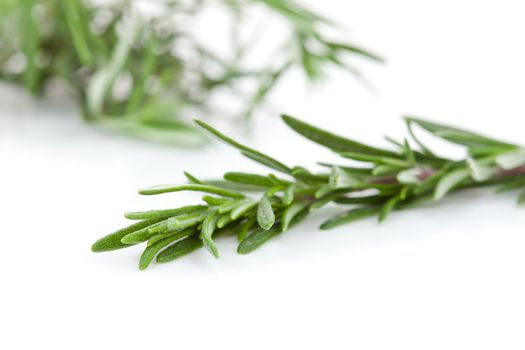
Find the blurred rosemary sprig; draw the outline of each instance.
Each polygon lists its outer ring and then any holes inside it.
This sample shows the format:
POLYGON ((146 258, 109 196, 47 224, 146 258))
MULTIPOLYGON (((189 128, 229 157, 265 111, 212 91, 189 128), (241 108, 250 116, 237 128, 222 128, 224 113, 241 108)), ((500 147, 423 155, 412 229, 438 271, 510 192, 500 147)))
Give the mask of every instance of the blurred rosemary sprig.
POLYGON ((221 234, 234 233, 239 239, 238 253, 245 254, 251 252, 275 236, 284 232, 312 212, 331 202, 348 209, 323 222, 320 229, 327 229, 376 215, 381 223, 392 211, 408 209, 430 199, 440 200, 447 194, 465 189, 498 185, 498 191, 520 190, 519 204, 525 203, 525 148, 464 130, 410 117, 405 118, 411 141, 407 138, 402 141, 387 138, 393 145, 392 149, 374 147, 327 132, 289 116, 283 116, 284 122, 297 133, 336 152, 345 160, 357 161, 362 166, 320 163, 328 171, 313 173, 302 167, 290 167, 267 155, 234 141, 202 121, 195 121, 203 128, 224 142, 240 150, 243 155, 280 173, 284 178, 272 174, 226 173, 222 181, 202 181, 186 172, 189 183, 181 185, 163 185, 140 190, 143 196, 182 191, 197 191, 205 193, 201 204, 172 209, 127 213, 125 217, 138 222, 102 238, 93 245, 92 250, 98 252, 126 248, 139 243, 147 243, 138 267, 145 269, 155 257, 159 263, 171 261, 205 246, 216 257, 220 256, 214 239, 221 234), (414 125, 441 139, 467 147, 468 155, 464 160, 453 160, 435 155, 415 134, 414 125))
MULTIPOLYGON (((21 83, 34 94, 42 94, 46 87, 57 80, 65 84, 76 96, 86 118, 112 128, 159 141, 173 141, 189 145, 202 139, 192 126, 184 121, 184 115, 197 111, 212 116, 226 106, 213 106, 217 96, 228 95, 228 106, 238 104, 235 111, 227 111, 233 115, 249 117, 261 105, 281 78, 293 68, 301 67, 310 81, 320 78, 328 65, 336 65, 359 76, 359 72, 347 60, 348 56, 358 56, 380 62, 380 57, 353 45, 330 40, 323 33, 324 29, 338 30, 333 23, 291 0, 116 0, 108 2, 72 0, 3 0, 0 4, 0 79, 21 83), (230 17, 232 39, 220 50, 213 49, 210 41, 200 40, 194 28, 202 17, 211 10, 230 17), (272 13, 279 24, 288 28, 284 37, 271 38, 274 47, 266 47, 261 42, 259 33, 265 30, 272 13), (253 25, 253 13, 264 13, 264 23, 253 25), (260 55, 262 49, 265 57, 261 63, 254 63, 254 51, 260 55), (254 35, 244 36, 248 30, 254 35)), ((226 28, 213 28, 211 24, 204 29, 210 33, 226 28)))

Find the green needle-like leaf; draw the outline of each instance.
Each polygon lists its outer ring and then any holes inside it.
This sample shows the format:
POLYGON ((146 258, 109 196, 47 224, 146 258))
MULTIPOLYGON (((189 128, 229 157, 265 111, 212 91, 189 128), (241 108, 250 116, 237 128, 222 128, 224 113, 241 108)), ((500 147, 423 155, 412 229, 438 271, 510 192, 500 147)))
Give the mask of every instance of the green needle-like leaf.
POLYGON ((153 244, 147 246, 147 247, 142 254, 140 258, 139 265, 139 270, 145 270, 150 264, 158 253, 163 249, 173 243, 194 233, 194 230, 186 230, 160 240, 159 240, 153 244))
POLYGON ((297 186, 296 184, 292 184, 284 191, 282 200, 284 205, 289 205, 293 202, 295 194, 296 188, 297 190, 297 186))
POLYGON ((511 170, 525 165, 525 149, 519 149, 499 155, 496 159, 496 163, 501 167, 506 170, 511 170))
POLYGON ((221 229, 233 221, 230 214, 223 214, 219 219, 217 223, 217 228, 221 229))
POLYGON ((231 220, 236 220, 254 208, 258 205, 258 202, 254 200, 248 199, 247 199, 236 207, 236 208, 231 211, 230 216, 231 220))
POLYGON ((325 196, 333 190, 332 186, 329 184, 325 184, 318 188, 315 193, 315 198, 321 198, 325 196))
POLYGON ((329 185, 331 189, 346 188, 354 188, 359 187, 363 185, 362 179, 338 167, 333 167, 329 180, 329 185))
POLYGON ((251 234, 240 243, 238 247, 238 254, 246 254, 250 253, 258 248, 272 238, 281 233, 280 228, 275 227, 267 230, 260 228, 251 234))
POLYGON ((237 237, 239 242, 242 242, 256 223, 256 217, 251 217, 253 218, 248 218, 244 224, 240 227, 237 233, 237 237))
POLYGON ((343 152, 340 156, 351 159, 364 162, 368 162, 378 164, 383 164, 403 168, 409 167, 411 166, 410 162, 400 159, 393 158, 389 157, 384 157, 366 154, 361 153, 347 152, 343 152))
POLYGON ((79 12, 80 10, 80 3, 76 1, 63 1, 64 7, 64 12, 65 16, 73 41, 75 47, 78 55, 80 59, 83 63, 88 65, 92 63, 92 58, 91 51, 87 42, 86 33, 81 32, 86 27, 86 23, 81 23, 82 19, 79 12))
POLYGON ((344 152, 359 152, 370 155, 387 156, 396 157, 395 153, 390 151, 368 146, 358 142, 348 139, 342 137, 318 128, 290 116, 286 115, 282 115, 282 118, 288 126, 298 133, 314 142, 329 148, 335 152, 341 153, 344 152))
POLYGON ((153 236, 160 233, 167 231, 167 224, 168 220, 164 220, 139 230, 130 233, 121 238, 121 243, 129 245, 141 243, 146 241, 153 236))
POLYGON ((435 190, 434 195, 434 199, 438 200, 442 199, 445 195, 460 184, 468 179, 470 175, 468 169, 457 169, 447 174, 440 179, 435 190))
POLYGON ((417 195, 423 194, 428 192, 435 188, 435 187, 441 179, 447 172, 449 168, 445 168, 434 173, 419 183, 414 189, 414 194, 417 195))
POLYGON ((325 230, 331 229, 341 225, 350 223, 354 221, 376 215, 380 212, 380 208, 357 208, 348 211, 344 213, 338 215, 324 222, 320 227, 320 229, 325 230))
POLYGON ((139 222, 119 230, 104 237, 100 239, 93 244, 91 248, 93 252, 102 252, 115 250, 129 247, 131 245, 120 242, 125 236, 130 234, 147 228, 157 223, 160 220, 154 219, 139 222))
POLYGON ((217 226, 218 221, 220 217, 219 213, 214 213, 206 218, 202 224, 201 234, 201 238, 205 247, 206 247, 215 258, 219 258, 219 253, 216 245, 212 238, 212 236, 217 226))
POLYGON ((378 195, 374 195, 370 196, 366 196, 346 197, 339 197, 333 201, 335 203, 347 205, 361 205, 363 204, 373 206, 371 205, 376 205, 385 201, 385 197, 383 196, 378 195))
POLYGON ((188 254, 189 254, 203 246, 203 241, 196 236, 190 236, 190 237, 183 239, 172 245, 167 248, 158 254, 156 260, 159 263, 166 263, 177 259, 188 254))
POLYGON ((354 53, 381 63, 384 63, 385 59, 381 57, 370 52, 355 46, 348 45, 348 44, 332 42, 328 44, 330 48, 331 48, 338 51, 345 51, 350 53, 354 53))
POLYGON ((470 147, 480 146, 485 147, 497 146, 504 147, 514 148, 517 146, 486 137, 482 135, 461 129, 440 124, 431 122, 419 118, 409 117, 405 117, 409 122, 414 123, 433 134, 433 135, 455 143, 470 147))
POLYGON ((216 197, 205 195, 202 198, 204 202, 205 202, 211 206, 220 206, 230 202, 231 200, 232 199, 221 197, 216 197))
POLYGON ((265 195, 264 195, 259 203, 257 213, 257 220, 261 228, 265 230, 269 230, 273 226, 275 222, 275 216, 270 199, 265 195))
POLYGON ((195 184, 204 184, 203 182, 199 180, 199 179, 188 172, 184 172, 185 177, 189 180, 190 183, 195 184))
POLYGON ((403 153, 406 157, 408 162, 412 163, 410 164, 415 164, 416 162, 416 158, 415 154, 410 145, 409 141, 405 138, 403 146, 403 153))
POLYGON ((496 167, 483 164, 483 163, 472 158, 468 158, 467 163, 471 176, 475 181, 482 182, 488 180, 494 176, 497 172, 496 167))
POLYGON ((408 190, 408 187, 404 187, 398 195, 391 198, 385 203, 381 209, 381 211, 378 219, 380 223, 386 220, 387 216, 389 215, 391 211, 393 211, 398 204, 400 202, 406 199, 407 194, 408 190))
POLYGON ((206 206, 200 205, 195 205, 191 206, 186 206, 181 208, 161 210, 156 210, 141 212, 129 212, 125 214, 125 217, 132 220, 157 219, 163 220, 168 218, 174 216, 192 213, 192 212, 201 211, 206 208, 206 206))
POLYGON ((190 227, 195 226, 199 224, 210 214, 204 211, 202 212, 198 212, 181 216, 171 217, 173 218, 168 219, 167 226, 167 230, 183 230, 190 227))
POLYGON ((416 184, 416 185, 421 183, 421 179, 419 178, 423 175, 422 169, 416 168, 409 168, 411 169, 401 170, 403 171, 398 171, 396 178, 399 183, 406 184, 416 184))
POLYGON ((292 221, 296 216, 302 212, 308 207, 308 203, 295 203, 291 205, 284 211, 282 218, 281 225, 281 229, 283 232, 287 231, 292 221))
POLYGON ((234 172, 229 172, 224 175, 224 179, 233 182, 252 185, 264 187, 272 187, 276 184, 268 177, 255 174, 238 173, 234 172))
POLYGON ((230 201, 223 204, 218 207, 218 213, 221 214, 225 214, 230 212, 241 204, 241 200, 232 200, 234 201, 230 201))
POLYGON ((244 198, 244 195, 241 193, 224 189, 217 187, 208 185, 192 184, 186 185, 159 185, 139 190, 139 193, 143 195, 154 195, 173 192, 186 191, 196 191, 219 195, 221 196, 235 198, 244 198))
POLYGON ((250 158, 274 169, 286 173, 291 173, 291 169, 285 165, 270 157, 260 152, 243 145, 223 134, 209 125, 204 122, 199 120, 194 120, 198 125, 226 143, 240 150, 242 154, 249 156, 250 158))
POLYGON ((380 164, 382 165, 376 165, 372 171, 372 175, 376 176, 391 175, 398 173, 402 168, 401 168, 397 166, 388 165, 384 165, 380 164))

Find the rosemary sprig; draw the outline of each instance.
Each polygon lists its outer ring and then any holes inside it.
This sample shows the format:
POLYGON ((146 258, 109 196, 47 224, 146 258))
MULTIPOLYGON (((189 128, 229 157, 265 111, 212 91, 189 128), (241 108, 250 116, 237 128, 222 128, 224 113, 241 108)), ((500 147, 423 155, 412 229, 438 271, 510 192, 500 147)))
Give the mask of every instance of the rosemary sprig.
POLYGON ((231 116, 251 116, 265 101, 269 94, 284 75, 294 68, 301 68, 309 80, 319 79, 328 65, 335 65, 359 75, 346 58, 356 56, 380 62, 381 58, 356 46, 332 41, 323 34, 325 28, 338 29, 331 22, 291 0, 198 0, 180 1, 160 0, 147 2, 130 0, 111 1, 104 5, 80 0, 3 0, 0 5, 0 79, 17 82, 35 94, 42 94, 48 85, 59 82, 64 83, 79 101, 85 118, 106 127, 157 141, 181 143, 189 146, 202 140, 201 135, 183 119, 189 110, 193 113, 197 110, 206 115, 223 114, 226 106, 214 105, 212 101, 225 94, 237 100, 239 107, 227 112, 231 116), (212 49, 209 44, 204 44, 192 30, 207 10, 217 10, 231 18, 232 40, 219 50, 212 49), (272 15, 289 29, 282 38, 272 38, 275 47, 262 46, 260 33, 272 15), (240 35, 247 31, 245 24, 254 22, 253 12, 264 14, 265 23, 256 27, 253 36, 240 35), (260 64, 253 62, 253 51, 263 52, 268 57, 260 64))
POLYGON ((428 199, 440 200, 448 194, 464 189, 498 185, 498 191, 520 190, 519 204, 525 203, 525 148, 468 131, 412 117, 404 117, 413 142, 419 146, 415 149, 407 138, 402 142, 391 140, 395 148, 388 149, 371 146, 333 134, 289 116, 282 116, 283 120, 291 129, 309 139, 336 152, 344 159, 364 163, 361 167, 320 163, 328 170, 315 174, 302 167, 290 167, 271 157, 235 141, 198 119, 197 124, 222 141, 240 150, 241 154, 278 172, 285 176, 231 172, 224 174, 224 181, 203 181, 186 172, 189 183, 184 185, 165 185, 139 190, 141 194, 148 195, 179 191, 199 191, 205 193, 200 205, 171 209, 126 214, 127 218, 141 221, 102 238, 93 245, 92 251, 100 252, 123 248, 147 241, 147 246, 140 260, 139 267, 144 270, 156 256, 158 262, 167 262, 188 254, 204 246, 216 257, 220 256, 214 239, 223 233, 235 233, 239 241, 238 252, 242 254, 250 253, 272 238, 286 231, 313 211, 331 203, 349 208, 321 224, 320 229, 329 229, 375 215, 381 223, 395 210, 409 209, 428 199), (467 157, 460 161, 437 156, 418 139, 414 131, 415 125, 440 138, 467 148, 467 157))

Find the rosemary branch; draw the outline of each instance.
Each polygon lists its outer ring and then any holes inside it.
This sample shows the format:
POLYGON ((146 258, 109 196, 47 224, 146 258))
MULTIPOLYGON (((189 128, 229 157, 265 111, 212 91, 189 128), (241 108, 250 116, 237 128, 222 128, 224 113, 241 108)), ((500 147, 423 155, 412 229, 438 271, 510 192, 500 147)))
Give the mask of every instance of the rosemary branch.
POLYGON ((378 148, 333 134, 289 116, 282 116, 284 122, 293 130, 308 139, 337 153, 344 159, 363 163, 362 167, 319 163, 328 170, 324 172, 313 173, 302 167, 290 167, 267 155, 237 142, 202 121, 196 120, 197 124, 222 141, 240 150, 243 155, 280 173, 283 177, 272 174, 256 174, 233 172, 225 173, 222 181, 203 181, 186 172, 189 184, 157 186, 140 190, 144 196, 181 191, 203 191, 202 204, 173 209, 126 213, 126 218, 140 221, 100 239, 92 247, 93 251, 100 252, 124 248, 137 244, 147 242, 139 264, 140 269, 146 269, 154 258, 161 263, 171 261, 190 253, 204 246, 216 257, 220 256, 214 239, 222 234, 233 233, 239 238, 238 252, 242 254, 250 253, 275 236, 285 232, 312 212, 330 203, 349 208, 321 223, 320 229, 328 229, 376 215, 381 223, 392 211, 411 208, 426 200, 440 200, 448 194, 463 189, 498 185, 498 191, 520 190, 519 204, 525 203, 525 148, 468 131, 411 117, 404 117, 411 140, 405 138, 402 142, 387 138, 393 145, 392 149, 378 148), (460 161, 437 156, 420 141, 413 130, 414 125, 446 141, 466 147, 469 156, 460 161))
MULTIPOLYGON (((328 65, 335 65, 356 75, 361 75, 347 58, 358 56, 381 63, 381 58, 354 45, 331 40, 323 34, 325 28, 338 29, 331 22, 291 0, 197 0, 179 1, 161 0, 153 1, 123 0, 94 5, 91 1, 75 0, 3 0, 0 4, 0 79, 19 83, 34 94, 43 94, 48 85, 59 82, 64 83, 77 99, 86 119, 111 129, 158 141, 189 145, 203 140, 191 125, 183 120, 188 110, 212 116, 227 107, 210 103, 223 95, 230 96, 237 109, 225 112, 232 116, 249 117, 265 103, 267 97, 284 75, 294 68, 301 68, 309 80, 319 79, 328 65), (232 42, 223 44, 221 50, 213 49, 211 43, 203 43, 192 30, 206 11, 218 9, 231 18, 232 42), (260 32, 265 28, 270 17, 287 28, 282 37, 272 38, 275 47, 265 47, 260 32), (255 12, 264 14, 265 23, 255 27, 255 35, 246 38, 244 24, 254 22, 251 15, 255 12), (261 52, 269 58, 260 64, 253 61, 253 51, 261 52)), ((221 32, 228 28, 205 28, 221 32)))

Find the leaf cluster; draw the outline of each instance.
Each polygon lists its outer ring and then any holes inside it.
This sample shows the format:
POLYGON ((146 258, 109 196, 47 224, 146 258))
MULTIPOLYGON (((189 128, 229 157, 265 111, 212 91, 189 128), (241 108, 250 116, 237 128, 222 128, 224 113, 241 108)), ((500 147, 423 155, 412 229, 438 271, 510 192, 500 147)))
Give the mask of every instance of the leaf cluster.
POLYGON ((303 219, 311 212, 331 203, 346 209, 322 223, 320 228, 325 230, 375 215, 381 223, 395 210, 409 209, 427 200, 440 200, 449 193, 470 188, 499 185, 498 191, 520 190, 519 203, 525 203, 525 148, 468 131, 412 117, 404 117, 410 137, 400 141, 386 138, 393 145, 389 149, 372 146, 331 133, 292 117, 284 115, 282 120, 293 130, 306 138, 339 154, 348 165, 320 163, 326 170, 314 173, 302 167, 291 167, 265 154, 239 143, 202 121, 195 122, 220 140, 239 150, 241 154, 281 174, 256 174, 233 172, 225 173, 222 181, 204 181, 186 172, 189 183, 181 185, 162 185, 140 190, 141 195, 154 195, 182 191, 196 191, 204 193, 201 204, 173 209, 125 214, 127 218, 141 221, 100 239, 91 248, 97 252, 125 248, 135 244, 148 242, 138 266, 144 270, 156 256, 157 262, 169 262, 205 246, 215 258, 219 256, 215 240, 220 235, 230 233, 236 235, 239 241, 238 252, 244 254, 251 252, 272 238, 284 232, 303 219), (437 156, 417 137, 415 128, 422 129, 439 138, 466 147, 467 157, 460 161, 437 156))
MULTIPOLYGON (((382 60, 375 55, 351 44, 334 42, 324 37, 322 33, 324 27, 336 28, 331 22, 290 0, 198 0, 184 1, 162 0, 147 2, 149 6, 158 5, 162 11, 153 15, 137 7, 138 2, 129 0, 111 1, 104 5, 80 0, 3 0, 0 6, 0 79, 17 82, 35 94, 42 94, 48 86, 59 82, 66 85, 79 102, 85 117, 106 127, 149 139, 191 145, 202 141, 201 134, 184 121, 184 115, 195 110, 211 115, 222 107, 212 106, 213 97, 226 91, 242 106, 236 113, 247 118, 263 104, 271 91, 285 74, 296 67, 302 68, 310 80, 320 78, 326 66, 335 64, 358 74, 345 60, 345 55, 360 56, 377 61, 382 60), (261 47, 257 34, 247 39, 240 35, 245 29, 242 24, 251 20, 250 10, 273 14, 288 27, 287 36, 275 39, 275 52, 265 53, 272 59, 262 64, 252 65, 250 55, 261 47), (192 30, 202 14, 219 6, 232 20, 232 44, 220 52, 213 49, 209 43, 202 43, 192 30), (256 86, 252 91, 247 91, 244 86, 256 86)), ((255 33, 265 28, 261 23, 255 33)))

